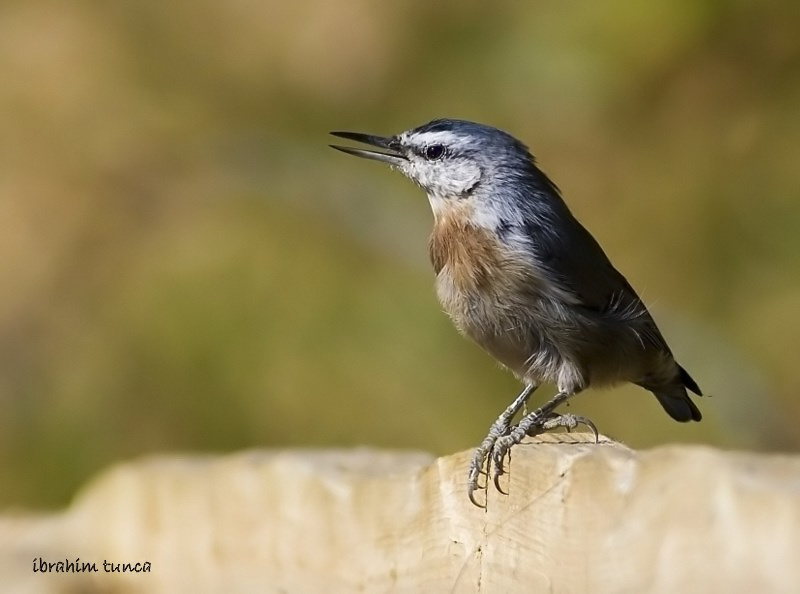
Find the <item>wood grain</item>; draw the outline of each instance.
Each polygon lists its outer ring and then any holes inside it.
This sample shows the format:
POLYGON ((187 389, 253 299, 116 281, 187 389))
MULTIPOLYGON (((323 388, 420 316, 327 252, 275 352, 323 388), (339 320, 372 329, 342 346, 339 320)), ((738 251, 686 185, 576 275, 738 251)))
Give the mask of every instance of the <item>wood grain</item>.
POLYGON ((637 453, 609 439, 596 446, 583 434, 546 435, 516 447, 504 483, 509 495, 490 490, 486 512, 467 501, 465 479, 470 451, 436 459, 426 454, 368 450, 318 451, 254 451, 224 456, 162 456, 115 466, 91 483, 65 512, 46 516, 6 516, 0 519, 0 591, 183 592, 742 592, 793 591, 800 579, 800 457, 725 452, 705 447, 671 446, 637 453), (149 574, 33 574, 30 561, 35 558, 152 562, 149 574))

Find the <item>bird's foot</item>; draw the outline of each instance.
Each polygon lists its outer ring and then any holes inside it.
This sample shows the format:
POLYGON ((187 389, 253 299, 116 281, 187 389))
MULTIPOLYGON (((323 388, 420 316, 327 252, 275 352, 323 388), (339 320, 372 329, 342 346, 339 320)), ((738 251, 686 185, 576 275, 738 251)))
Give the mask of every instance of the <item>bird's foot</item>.
POLYGON ((486 504, 480 504, 475 498, 475 491, 486 489, 486 484, 480 485, 480 479, 481 475, 488 476, 489 470, 490 455, 493 450, 496 440, 501 434, 493 434, 496 425, 493 425, 489 433, 474 453, 470 464, 468 478, 468 497, 473 504, 478 507, 485 508, 486 504))
POLYGON ((560 426, 577 426, 580 422, 572 415, 566 415, 565 424, 559 423, 557 419, 563 416, 554 414, 544 417, 541 409, 528 415, 517 425, 511 428, 508 421, 501 423, 502 416, 490 429, 489 433, 476 450, 471 461, 468 479, 468 495, 470 500, 475 506, 486 508, 475 499, 475 491, 487 488, 489 475, 500 493, 507 494, 499 485, 499 477, 505 473, 504 460, 513 445, 520 443, 526 435, 534 435, 543 431, 560 426), (487 476, 487 483, 483 485, 479 484, 480 475, 487 476))
POLYGON ((599 433, 594 423, 589 418, 568 413, 564 414, 560 414, 552 413, 548 418, 543 421, 540 427, 533 427, 531 431, 528 435, 533 436, 545 431, 549 431, 563 426, 568 433, 582 425, 588 427, 593 434, 595 439, 595 443, 599 443, 599 433))
POLYGON ((476 490, 486 489, 486 485, 479 485, 480 475, 488 476, 489 470, 490 455, 498 438, 507 434, 513 418, 526 403, 530 396, 537 387, 533 385, 527 385, 515 399, 497 419, 490 428, 489 432, 475 452, 471 461, 468 476, 468 496, 471 502, 478 507, 486 507, 476 502, 475 495, 476 490))
POLYGON ((538 410, 525 417, 505 435, 495 440, 487 466, 495 487, 500 493, 507 494, 502 488, 499 481, 501 476, 506 473, 505 468, 505 460, 513 446, 520 443, 526 436, 539 434, 545 430, 544 425, 553 417, 541 415, 542 410, 538 410))
POLYGON ((505 494, 499 483, 499 479, 505 472, 505 457, 510 455, 511 448, 522 441, 527 436, 534 436, 563 426, 569 432, 581 425, 587 426, 595 436, 595 443, 599 443, 599 433, 594 423, 588 418, 568 413, 564 414, 550 413, 543 415, 541 409, 524 418, 505 435, 498 438, 495 442, 491 452, 491 459, 490 463, 492 480, 497 490, 505 494))
POLYGON ((581 425, 587 426, 594 435, 596 444, 599 440, 599 434, 594 423, 588 418, 571 414, 556 414, 554 409, 572 395, 568 392, 560 392, 548 403, 527 415, 515 426, 509 425, 513 414, 509 414, 514 406, 518 410, 524 402, 521 395, 517 399, 491 427, 489 433, 476 450, 471 461, 468 479, 468 495, 471 502, 478 507, 486 507, 475 500, 475 491, 481 489, 487 489, 489 476, 498 491, 505 494, 498 479, 505 473, 505 461, 512 447, 520 442, 527 436, 532 436, 561 427, 571 431, 581 425), (480 485, 479 481, 481 474, 487 477, 485 484, 480 485))
POLYGON ((522 419, 520 423, 513 427, 509 433, 497 439, 492 447, 490 464, 492 480, 498 492, 505 493, 499 483, 499 479, 505 472, 505 458, 510 455, 511 448, 522 441, 527 436, 534 436, 563 426, 569 432, 581 425, 586 426, 593 432, 596 444, 599 440, 599 433, 594 423, 588 418, 568 413, 566 414, 549 413, 545 416, 536 413, 541 413, 541 409, 522 419))

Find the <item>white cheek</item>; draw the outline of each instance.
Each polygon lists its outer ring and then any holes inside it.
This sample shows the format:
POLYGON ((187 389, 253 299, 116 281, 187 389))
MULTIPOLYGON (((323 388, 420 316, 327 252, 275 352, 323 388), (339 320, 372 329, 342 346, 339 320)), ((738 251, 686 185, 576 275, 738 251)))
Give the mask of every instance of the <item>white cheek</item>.
POLYGON ((456 167, 449 167, 447 172, 449 176, 446 178, 447 184, 447 188, 452 194, 461 195, 465 193, 477 184, 481 175, 480 169, 475 165, 471 163, 463 163, 456 167))
POLYGON ((444 198, 461 196, 477 184, 481 176, 481 172, 478 167, 470 163, 453 164, 417 162, 411 162, 403 167, 403 173, 423 187, 430 194, 444 198))
POLYGON ((404 175, 416 183, 424 186, 421 178, 425 172, 421 170, 418 163, 415 161, 406 161, 399 165, 395 168, 404 175))

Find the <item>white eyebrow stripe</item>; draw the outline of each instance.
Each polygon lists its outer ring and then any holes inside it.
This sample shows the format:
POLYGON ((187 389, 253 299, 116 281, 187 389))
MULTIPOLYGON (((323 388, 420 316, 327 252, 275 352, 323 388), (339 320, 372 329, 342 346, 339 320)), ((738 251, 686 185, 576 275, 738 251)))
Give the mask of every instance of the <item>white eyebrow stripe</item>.
POLYGON ((412 135, 404 133, 401 140, 405 140, 416 146, 426 146, 436 144, 452 145, 458 142, 460 137, 452 132, 446 131, 434 131, 432 132, 428 132, 416 133, 412 135))

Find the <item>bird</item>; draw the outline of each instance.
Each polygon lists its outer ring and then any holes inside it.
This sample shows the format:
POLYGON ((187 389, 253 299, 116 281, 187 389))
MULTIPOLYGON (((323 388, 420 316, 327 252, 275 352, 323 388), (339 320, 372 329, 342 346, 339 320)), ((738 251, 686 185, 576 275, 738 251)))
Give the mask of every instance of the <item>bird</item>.
POLYGON ((595 424, 585 417, 556 413, 557 407, 585 389, 632 383, 652 392, 668 415, 678 422, 701 421, 702 414, 687 392, 703 395, 695 380, 677 362, 646 306, 624 276, 615 268, 600 245, 568 208, 558 187, 545 174, 526 145, 507 132, 491 126, 460 119, 438 119, 389 137, 335 130, 331 135, 375 148, 328 145, 346 154, 386 163, 425 190, 433 215, 433 230, 428 243, 438 299, 460 333, 474 341, 520 380, 524 387, 493 424, 472 457, 467 478, 468 497, 475 506, 486 507, 475 498, 479 490, 487 489, 490 475, 499 491, 506 455, 527 436, 560 427, 570 430, 584 423, 598 436, 595 424), (541 384, 554 384, 558 391, 551 400, 529 413, 526 407, 531 396, 541 384), (521 419, 514 425, 514 417, 524 409, 521 419), (486 485, 480 485, 480 476, 486 476, 486 485))

